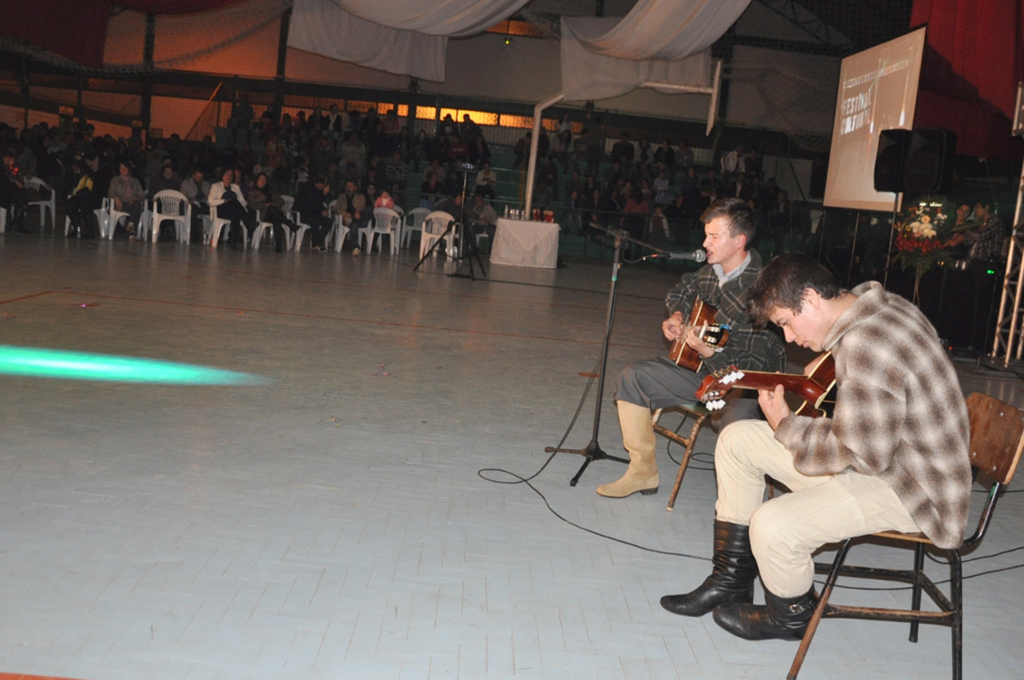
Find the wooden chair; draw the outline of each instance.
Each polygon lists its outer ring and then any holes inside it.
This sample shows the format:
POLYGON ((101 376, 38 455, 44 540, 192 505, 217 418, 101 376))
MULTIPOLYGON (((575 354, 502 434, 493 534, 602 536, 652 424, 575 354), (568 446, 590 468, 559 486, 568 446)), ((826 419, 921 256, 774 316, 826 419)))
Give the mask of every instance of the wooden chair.
POLYGON ((882 532, 871 535, 916 548, 913 570, 896 570, 845 566, 844 561, 854 538, 843 541, 831 566, 816 564, 816 571, 828 574, 816 609, 788 674, 788 680, 796 679, 821 618, 838 617, 910 622, 910 642, 917 642, 919 622, 949 624, 952 630, 952 660, 954 680, 962 680, 962 583, 961 552, 974 546, 981 541, 989 525, 1001 489, 1011 481, 1024 447, 1024 412, 990 396, 974 392, 967 400, 970 417, 970 459, 975 472, 984 472, 992 481, 977 529, 955 549, 944 550, 949 559, 951 575, 948 598, 923 572, 925 549, 932 542, 922 534, 903 534, 896 532, 882 532), (912 610, 902 610, 832 605, 829 600, 839 575, 889 579, 910 583, 912 587, 912 610), (924 611, 920 609, 922 590, 930 596, 941 611, 924 611))
POLYGON ((691 458, 698 434, 711 414, 701 403, 689 403, 657 410, 652 414, 652 424, 655 432, 684 447, 684 453, 672 492, 670 496, 666 510, 672 512, 686 469, 691 458), (677 431, 671 430, 659 424, 660 417, 665 410, 678 412, 683 415, 683 423, 688 418, 694 421, 690 431, 689 437, 680 436, 677 431))

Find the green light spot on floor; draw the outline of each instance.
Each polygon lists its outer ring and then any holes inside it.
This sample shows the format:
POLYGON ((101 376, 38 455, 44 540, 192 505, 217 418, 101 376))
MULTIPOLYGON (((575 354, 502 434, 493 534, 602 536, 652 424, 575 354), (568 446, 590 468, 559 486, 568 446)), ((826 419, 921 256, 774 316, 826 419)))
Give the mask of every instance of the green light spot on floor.
POLYGON ((26 348, 0 345, 0 374, 57 379, 170 384, 209 385, 247 385, 264 384, 270 381, 261 376, 188 364, 148 359, 46 349, 26 348))

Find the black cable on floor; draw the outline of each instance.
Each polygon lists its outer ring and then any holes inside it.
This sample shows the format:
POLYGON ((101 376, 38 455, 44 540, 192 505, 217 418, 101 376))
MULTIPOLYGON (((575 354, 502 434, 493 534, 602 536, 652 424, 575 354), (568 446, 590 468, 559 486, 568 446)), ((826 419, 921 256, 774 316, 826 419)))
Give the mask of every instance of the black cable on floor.
MULTIPOLYGON (((528 477, 524 477, 511 471, 499 468, 483 468, 477 471, 478 476, 491 483, 514 485, 523 483, 542 499, 549 511, 559 519, 573 527, 593 535, 644 551, 664 555, 681 557, 703 561, 711 561, 711 558, 685 553, 667 551, 648 547, 590 529, 574 522, 565 517, 553 508, 544 494, 531 483, 550 463, 554 459, 558 451, 551 453, 538 470, 528 477), (501 480, 490 477, 484 473, 498 473, 510 476, 513 480, 501 480)), ((567 429, 554 449, 561 449, 571 433, 584 407, 587 397, 599 370, 601 362, 600 357, 591 372, 580 401, 567 429)))

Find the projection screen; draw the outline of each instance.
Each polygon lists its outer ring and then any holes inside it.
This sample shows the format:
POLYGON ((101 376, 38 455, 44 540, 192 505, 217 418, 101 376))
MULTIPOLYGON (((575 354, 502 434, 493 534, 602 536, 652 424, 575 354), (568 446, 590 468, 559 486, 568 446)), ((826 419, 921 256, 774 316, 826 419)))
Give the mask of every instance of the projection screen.
POLYGON ((846 58, 842 62, 824 202, 824 206, 871 211, 892 211, 895 198, 895 193, 875 192, 873 184, 873 171, 881 131, 887 129, 912 129, 925 39, 925 28, 920 28, 903 36, 846 58))

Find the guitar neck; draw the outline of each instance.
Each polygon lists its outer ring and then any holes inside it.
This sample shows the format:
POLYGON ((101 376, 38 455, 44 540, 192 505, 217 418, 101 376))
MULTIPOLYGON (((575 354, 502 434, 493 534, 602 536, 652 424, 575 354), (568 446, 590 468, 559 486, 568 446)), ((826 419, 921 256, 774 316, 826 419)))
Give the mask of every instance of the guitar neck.
POLYGON ((821 385, 810 378, 802 375, 752 371, 744 371, 742 378, 731 384, 732 388, 759 389, 770 390, 781 384, 785 391, 796 395, 803 399, 807 402, 816 406, 829 390, 832 385, 821 385))

